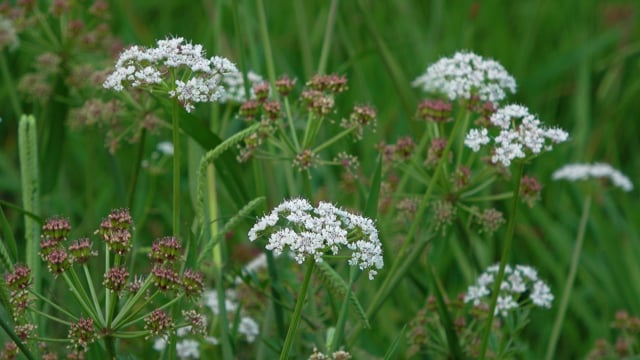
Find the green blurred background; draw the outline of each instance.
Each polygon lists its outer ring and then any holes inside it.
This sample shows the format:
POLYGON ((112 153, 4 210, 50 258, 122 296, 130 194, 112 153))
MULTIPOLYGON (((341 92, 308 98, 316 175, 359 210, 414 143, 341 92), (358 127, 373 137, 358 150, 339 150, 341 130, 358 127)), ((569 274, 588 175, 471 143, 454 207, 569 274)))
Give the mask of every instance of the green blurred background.
MULTIPOLYGON (((640 34, 638 1, 548 0, 490 1, 339 1, 328 61, 327 71, 348 75, 351 89, 339 100, 346 103, 367 102, 378 108, 379 116, 378 130, 356 149, 360 153, 365 174, 371 172, 376 154, 372 146, 383 140, 390 142, 411 132, 414 112, 423 95, 409 83, 440 57, 465 49, 498 61, 517 79, 518 91, 510 100, 526 105, 545 122, 569 130, 571 141, 534 161, 527 171, 538 176, 544 185, 541 204, 532 209, 522 207, 512 255, 514 261, 536 266, 559 298, 569 263, 583 199, 580 188, 550 181, 550 173, 568 162, 608 162, 630 177, 637 187, 640 176, 640 34)), ((640 316, 640 203, 637 189, 628 194, 617 191, 599 192, 592 210, 581 264, 558 349, 558 359, 583 358, 598 337, 608 336, 615 311, 622 308, 640 316)), ((251 1, 111 1, 110 29, 126 44, 152 44, 155 40, 169 36, 181 36, 204 45, 209 55, 218 54, 236 61, 242 53, 248 69, 266 75, 265 49, 259 26, 256 3, 251 1)), ((117 202, 124 185, 113 180, 119 167, 128 168, 127 162, 134 154, 133 146, 125 145, 114 158, 108 155, 98 133, 69 132, 56 187, 44 199, 44 214, 67 213, 89 228, 117 202), (93 152, 99 154, 97 160, 87 155, 93 152)), ((305 79, 317 72, 331 1, 265 1, 269 35, 277 73, 305 79)), ((0 194, 3 200, 19 203, 20 186, 16 144, 17 130, 16 114, 10 110, 4 86, 0 90, 0 194)), ((542 356, 555 314, 553 310, 536 312, 525 336, 535 347, 529 350, 531 360, 542 356)), ((17 55, 4 51, 15 78, 31 69, 28 52, 17 55)), ((162 233, 163 219, 170 219, 169 198, 154 207, 158 221, 150 220, 151 233, 162 233)), ((467 288, 454 265, 443 279, 451 295, 467 288)), ((387 345, 398 327, 383 324, 382 315, 377 322, 387 345)), ((20 232, 19 214, 8 212, 11 221, 20 232)), ((423 302, 410 305, 417 309, 423 302)))

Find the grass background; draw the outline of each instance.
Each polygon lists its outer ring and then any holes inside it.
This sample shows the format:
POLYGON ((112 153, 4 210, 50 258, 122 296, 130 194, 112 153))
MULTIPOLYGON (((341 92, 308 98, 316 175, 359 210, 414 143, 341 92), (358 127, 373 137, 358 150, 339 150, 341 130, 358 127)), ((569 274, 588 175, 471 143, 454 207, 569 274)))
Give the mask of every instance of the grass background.
MULTIPOLYGON (((378 131, 353 147, 360 155, 364 174, 371 174, 377 154, 372 146, 382 140, 391 142, 416 130, 413 114, 422 96, 409 82, 422 73, 429 64, 462 48, 499 61, 518 80, 518 93, 510 99, 526 105, 545 122, 569 130, 571 141, 534 161, 527 171, 538 176, 544 184, 541 202, 533 209, 521 208, 511 260, 536 266, 558 299, 564 284, 584 196, 579 187, 550 181, 550 173, 567 162, 607 161, 629 176, 637 187, 640 176, 640 158, 637 154, 640 135, 640 7, 636 1, 548 0, 532 1, 357 1, 339 1, 328 61, 327 71, 345 74, 350 80, 350 90, 339 100, 345 104, 368 102, 379 111, 378 131)), ((627 194, 614 190, 595 197, 580 267, 558 348, 557 359, 582 358, 597 338, 607 336, 615 310, 624 308, 640 316, 640 205, 636 190, 627 194)), ((265 48, 260 32, 255 1, 162 1, 142 1, 112 1, 111 29, 127 44, 151 44, 157 39, 175 34, 204 45, 209 54, 220 54, 234 60, 244 57, 248 68, 266 75, 265 48), (239 27, 233 23, 234 10, 236 6, 239 27)), ((43 214, 67 214, 81 231, 93 229, 108 209, 123 205, 135 147, 126 145, 113 157, 104 148, 100 131, 68 131, 60 170, 49 175, 57 177, 56 186, 43 197, 43 214)), ((330 5, 330 1, 300 1, 264 0, 276 71, 305 80, 315 73, 318 66, 330 5)), ((168 232, 171 217, 170 198, 154 198, 154 194, 170 193, 170 177, 168 173, 158 178, 142 176, 135 207, 147 220, 137 228, 154 237, 168 232)), ((0 106, 0 194, 5 201, 19 203, 20 195, 16 116, 7 105, 0 106)), ((376 334, 369 334, 362 345, 372 348, 378 343, 382 354, 401 326, 423 304, 402 296, 416 292, 411 284, 404 283, 373 324, 376 334)), ((440 244, 438 266, 447 272, 441 276, 450 295, 463 291, 479 269, 459 268, 444 244, 440 244)), ((555 314, 553 309, 536 311, 525 334, 531 346, 528 358, 535 359, 542 357, 555 314)), ((27 54, 19 58, 7 53, 12 71, 16 75, 31 69, 27 54)), ((22 230, 19 213, 7 212, 17 234, 22 230)), ((329 181, 327 198, 340 199, 339 189, 329 181)), ((498 261, 498 249, 489 246, 489 262, 498 261)), ((8 104, 5 89, 0 89, 0 104, 8 104)), ((54 113, 46 113, 49 121, 60 121, 54 113)), ((147 151, 155 146, 150 140, 147 151)))

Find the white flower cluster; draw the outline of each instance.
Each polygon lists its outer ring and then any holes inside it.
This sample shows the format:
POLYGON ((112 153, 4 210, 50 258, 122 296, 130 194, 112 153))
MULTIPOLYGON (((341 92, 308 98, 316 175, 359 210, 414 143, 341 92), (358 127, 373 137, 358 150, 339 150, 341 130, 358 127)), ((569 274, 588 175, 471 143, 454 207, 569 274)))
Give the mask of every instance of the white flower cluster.
MULTIPOLYGON (((500 292, 497 299, 497 303, 494 314, 499 314, 505 317, 511 309, 516 308, 525 301, 529 301, 534 305, 539 307, 550 308, 554 298, 548 285, 538 278, 537 272, 534 268, 524 265, 517 265, 514 267, 507 265, 505 268, 505 277, 500 286, 500 292), (526 299, 522 297, 529 295, 526 299)), ((472 302, 477 305, 483 302, 489 303, 490 297, 494 282, 499 270, 499 265, 495 264, 487 269, 485 273, 481 274, 478 278, 475 285, 469 287, 464 298, 464 303, 472 302)))
MULTIPOLYGON (((499 163, 508 167, 513 159, 526 157, 527 153, 537 154, 544 150, 552 150, 552 144, 562 143, 568 139, 568 133, 558 128, 549 128, 543 125, 540 120, 530 113, 526 107, 520 105, 512 104, 499 109, 490 117, 490 122, 501 130, 498 136, 493 139, 495 143, 491 159, 492 163, 499 163)), ((470 129, 464 141, 466 146, 477 152, 481 146, 490 143, 491 139, 486 128, 480 129, 470 129)))
POLYGON ((629 178, 608 164, 604 163, 585 164, 577 163, 563 166, 552 174, 552 178, 555 180, 564 179, 571 181, 584 180, 591 178, 607 178, 611 181, 613 185, 618 187, 628 192, 633 190, 633 185, 629 178))
POLYGON ((250 94, 248 97, 245 90, 243 74, 240 72, 236 72, 230 73, 224 76, 223 81, 225 91, 219 100, 220 103, 242 103, 247 100, 256 98, 252 87, 256 84, 261 83, 265 80, 259 74, 249 71, 247 75, 249 83, 250 94))
POLYGON ((506 97, 506 91, 516 93, 516 83, 514 78, 505 70, 503 66, 494 60, 483 58, 475 53, 462 51, 455 54, 450 58, 442 58, 427 68, 424 74, 420 76, 411 83, 415 87, 421 87, 424 92, 435 92, 444 94, 452 101, 459 99, 469 100, 476 95, 480 101, 497 103, 506 97))
POLYGON ((158 85, 160 91, 168 89, 169 96, 178 100, 185 108, 189 112, 194 109, 194 103, 218 101, 224 95, 224 89, 221 83, 223 78, 226 74, 238 72, 237 67, 226 58, 215 56, 211 58, 206 58, 202 45, 188 43, 182 37, 157 41, 157 47, 151 48, 132 46, 122 52, 115 65, 115 69, 107 78, 103 84, 103 87, 117 91, 123 91, 125 86, 138 87, 158 85), (170 79, 175 79, 172 84, 164 82, 170 79))
MULTIPOLYGON (((190 324, 176 329, 176 336, 180 339, 176 344, 176 353, 180 359, 201 359, 200 348, 201 342, 189 337, 192 333, 190 324)), ((242 335, 247 343, 254 343, 260 333, 259 325, 251 316, 241 315, 237 330, 238 334, 242 335)), ((202 299, 203 305, 209 308, 215 316, 219 316, 219 310, 217 292, 214 290, 205 290, 202 299)), ((228 314, 236 314, 239 306, 237 302, 237 296, 235 291, 231 289, 227 289, 225 293, 225 307, 228 314)), ((163 352, 167 344, 167 338, 163 337, 159 337, 154 340, 153 349, 159 352, 163 352)), ((207 344, 215 346, 219 344, 219 340, 215 337, 206 335, 203 339, 207 344)))
MULTIPOLYGON (((259 325, 252 317, 245 315, 241 315, 237 331, 240 334, 244 336, 245 340, 249 343, 253 343, 259 334, 259 325)), ((216 290, 205 290, 203 297, 203 303, 211 310, 214 315, 219 315, 219 304, 216 290)), ((239 305, 237 301, 237 293, 232 289, 227 289, 225 292, 225 309, 228 314, 234 314, 237 312, 239 305)))
MULTIPOLYGON (((176 353, 180 359, 200 359, 200 342, 193 339, 181 339, 176 344, 176 353)), ((167 339, 163 337, 154 339, 153 349, 159 352, 161 352, 165 350, 167 343, 167 339)), ((218 345, 218 339, 208 336, 204 338, 205 342, 211 345, 218 345)), ((185 336, 180 334, 186 334, 185 328, 179 328, 176 332, 178 337, 185 336)))
POLYGON ((374 223, 371 219, 356 215, 340 209, 329 203, 322 202, 315 208, 305 199, 296 198, 283 202, 262 218, 251 228, 248 235, 250 241, 255 241, 261 232, 272 230, 266 248, 273 251, 275 255, 280 255, 287 247, 291 250, 296 261, 301 264, 309 257, 313 257, 316 262, 321 262, 324 254, 328 251, 335 255, 339 252, 341 247, 345 247, 352 251, 349 265, 369 270, 369 278, 372 279, 383 266, 382 249, 374 223), (277 226, 282 217, 290 227, 277 226))

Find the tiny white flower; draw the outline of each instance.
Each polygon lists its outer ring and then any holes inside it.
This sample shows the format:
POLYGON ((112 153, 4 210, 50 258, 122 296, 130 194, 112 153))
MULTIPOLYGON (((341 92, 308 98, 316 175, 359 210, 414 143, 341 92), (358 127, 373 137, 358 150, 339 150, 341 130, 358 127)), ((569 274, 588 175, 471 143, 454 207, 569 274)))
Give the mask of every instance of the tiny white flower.
POLYGON ((176 335, 179 337, 183 337, 190 333, 192 328, 190 325, 186 325, 188 326, 181 327, 176 330, 176 335))
POLYGON ((209 344, 214 345, 214 346, 219 344, 219 340, 216 338, 212 336, 207 336, 203 339, 209 344))
POLYGON ((413 81, 412 86, 422 88, 423 91, 440 93, 447 96, 451 101, 459 99, 469 100, 476 95, 480 101, 497 103, 505 98, 507 92, 516 93, 516 83, 513 77, 506 71, 502 65, 491 59, 485 59, 474 53, 462 51, 449 58, 442 58, 427 68, 424 74, 413 81))
POLYGON ((479 130, 477 129, 471 129, 464 140, 464 144, 475 152, 479 151, 480 147, 489 143, 490 139, 488 135, 488 130, 485 128, 479 130))
MULTIPOLYGON (((493 138, 493 144, 491 162, 499 163, 508 168, 513 160, 525 158, 528 154, 535 155, 552 149, 552 144, 562 143, 568 139, 568 133, 558 128, 546 128, 539 119, 530 113, 528 109, 521 105, 511 104, 498 109, 490 118, 491 124, 499 128, 499 134, 493 138)), ((479 151, 482 146, 490 143, 491 139, 486 128, 479 129, 470 129, 465 140, 465 145, 475 152, 479 151)))
MULTIPOLYGON (((214 315, 218 315, 220 312, 218 298, 216 290, 206 290, 203 294, 203 301, 204 305, 208 307, 214 315)), ((235 300, 236 300, 236 293, 231 289, 227 289, 225 292, 225 309, 227 313, 232 313, 236 311, 238 304, 235 300)))
POLYGON ((167 340, 165 338, 161 337, 159 338, 157 338, 154 340, 153 349, 159 352, 162 352, 165 348, 167 344, 167 340))
POLYGON ((189 339, 185 339, 176 343, 176 353, 180 359, 190 359, 188 358, 199 359, 200 357, 200 353, 199 348, 200 344, 197 341, 189 339))
POLYGON ((548 285, 541 281, 536 281, 534 284, 533 290, 530 296, 531 299, 534 304, 546 308, 550 308, 554 297, 551 293, 548 285))
POLYGON ((614 186, 616 186, 627 192, 632 191, 633 189, 633 184, 629 178, 608 164, 604 163, 584 164, 577 163, 563 166, 552 174, 552 179, 557 180, 563 179, 571 181, 584 180, 591 178, 608 178, 614 186))
MULTIPOLYGON (((505 277, 500 285, 500 289, 494 314, 498 315, 505 316, 512 310, 520 306, 519 303, 525 304, 529 303, 534 306, 550 308, 553 300, 553 297, 547 284, 538 279, 537 271, 531 267, 526 265, 517 265, 514 267, 507 265, 505 268, 505 277), (522 298, 527 294, 528 298, 522 298)), ((464 303, 472 302, 475 306, 481 303, 489 304, 494 285, 496 275, 499 270, 499 264, 495 264, 487 268, 485 272, 479 276, 475 284, 469 286, 464 297, 464 303)))
POLYGON ((248 89, 249 87, 250 92, 249 96, 246 95, 244 83, 244 78, 242 72, 233 72, 224 75, 222 81, 225 87, 225 91, 219 101, 221 103, 241 103, 249 99, 254 99, 255 95, 253 91, 253 85, 264 82, 264 79, 260 75, 250 70, 247 74, 247 78, 249 82, 248 89))
POLYGON ((156 148, 160 153, 168 156, 172 156, 174 153, 174 147, 172 142, 166 141, 164 141, 157 144, 156 148))
POLYGON ((509 311, 513 309, 518 307, 518 303, 514 300, 512 296, 498 296, 497 301, 497 303, 494 311, 494 315, 501 314, 503 317, 507 315, 509 311))
POLYGON ((247 342, 252 343, 254 342, 256 338, 259 334, 259 326, 256 321, 252 318, 247 316, 243 316, 240 321, 238 325, 238 333, 243 334, 247 342))

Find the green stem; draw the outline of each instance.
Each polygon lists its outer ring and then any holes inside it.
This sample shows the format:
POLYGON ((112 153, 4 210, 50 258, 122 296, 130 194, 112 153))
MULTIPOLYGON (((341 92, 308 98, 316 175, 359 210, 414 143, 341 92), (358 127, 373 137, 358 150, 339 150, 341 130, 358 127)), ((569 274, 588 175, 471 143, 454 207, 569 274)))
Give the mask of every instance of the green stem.
POLYGON ((275 74, 275 68, 272 51, 270 43, 269 34, 267 24, 267 20, 263 0, 256 0, 256 4, 258 12, 259 24, 260 28, 260 32, 262 39, 262 43, 264 47, 265 57, 267 68, 268 77, 272 87, 275 88, 276 75, 275 74))
MULTIPOLYGON (((118 322, 117 326, 112 326, 112 331, 116 331, 122 328, 125 328, 130 325, 140 320, 138 319, 134 320, 136 321, 130 320, 135 316, 142 310, 144 309, 146 305, 150 303, 161 291, 156 290, 151 296, 146 297, 142 303, 137 306, 137 308, 131 310, 128 315, 123 318, 118 322)), ((143 318, 145 317, 140 317, 143 318)))
POLYGON ((231 7, 235 33, 236 46, 238 54, 238 62, 243 79, 243 85, 245 97, 243 100, 249 100, 251 91, 250 83, 248 77, 248 69, 246 68, 244 52, 245 47, 243 41, 242 31, 239 20, 239 14, 238 8, 240 2, 236 1, 232 1, 231 7))
POLYGON ((297 330, 298 325, 301 317, 307 291, 313 271, 315 263, 313 258, 309 258, 307 261, 307 268, 303 282, 299 292, 298 297, 291 322, 287 334, 282 351, 280 356, 280 360, 285 360, 289 359, 289 355, 297 330))
POLYGON ((341 344, 347 317, 352 288, 354 282, 359 274, 359 269, 355 266, 351 266, 350 268, 349 285, 348 283, 347 291, 344 297, 339 316, 336 323, 335 332, 328 347, 328 353, 332 353, 337 350, 340 344, 341 344))
POLYGON ((467 202, 488 202, 498 200, 502 200, 511 198, 513 196, 513 192, 506 192, 504 193, 477 197, 467 198, 465 198, 466 203, 467 202))
POLYGON ((313 149, 312 152, 317 153, 323 150, 337 141, 348 135, 356 129, 355 127, 350 127, 337 134, 333 137, 322 144, 313 149))
POLYGON ((28 348, 20 339, 15 333, 11 327, 6 323, 4 318, 0 316, 0 325, 3 329, 9 336, 19 348, 26 357, 30 360, 34 360, 35 358, 31 353, 28 348))
POLYGON ((83 269, 90 291, 91 296, 94 304, 94 306, 99 317, 99 320, 101 324, 106 324, 105 320, 102 315, 102 312, 98 298, 94 288, 92 280, 88 267, 86 263, 82 265, 83 269))
POLYGON ((152 279, 154 275, 149 275, 145 280, 145 281, 138 291, 133 297, 128 299, 125 303, 120 309, 118 313, 113 320, 111 324, 113 328, 117 328, 119 323, 122 319, 122 318, 126 316, 131 309, 146 292, 153 282, 152 279))
POLYGON ((50 299, 32 291, 29 292, 43 301, 46 303, 75 321, 79 320, 78 319, 78 318, 66 310, 50 300, 50 299))
POLYGON ((451 147, 461 121, 457 119, 448 139, 444 150, 433 175, 425 192, 415 216, 408 233, 402 246, 398 252, 389 274, 384 280, 382 285, 376 293, 368 309, 367 314, 370 318, 374 317, 379 307, 383 301, 383 297, 396 285, 396 282, 390 282, 395 272, 401 264, 405 261, 404 257, 409 247, 415 238, 422 222, 416 220, 422 219, 427 208, 431 195, 435 188, 435 184, 439 177, 451 147))
POLYGON ((284 99, 285 111, 288 123, 288 126, 291 133, 291 137, 295 146, 296 152, 300 152, 301 150, 294 123, 294 120, 291 112, 291 108, 288 97, 284 97, 284 99))
POLYGON ((576 276, 581 253, 584 240, 587 222, 591 205, 591 195, 587 195, 584 203, 578 232, 574 249, 572 256, 569 272, 567 276, 559 307, 551 333, 547 349, 545 359, 548 360, 552 359, 555 352, 561 329, 572 292, 573 286, 576 276))
POLYGON ((328 57, 331 43, 333 30, 337 11, 338 4, 339 0, 332 0, 325 29, 323 44, 321 52, 320 59, 318 67, 318 74, 323 74, 326 72, 327 62, 328 57))
POLYGON ((45 312, 40 311, 32 307, 29 307, 29 311, 30 311, 38 315, 45 317, 49 319, 67 326, 71 326, 71 322, 67 321, 64 320, 49 314, 45 312))
MULTIPOLYGON (((104 312, 105 326, 109 326, 111 322, 111 319, 109 318, 109 314, 108 312, 110 307, 111 291, 110 289, 105 287, 105 307, 104 312)), ((105 274, 109 273, 110 269, 110 252, 108 247, 109 246, 105 244, 105 274)))
MULTIPOLYGON (((86 291, 82 285, 81 281, 78 276, 73 267, 71 267, 68 271, 71 275, 71 277, 75 285, 76 290, 77 290, 87 304, 90 305, 92 301, 86 291)), ((96 320, 102 320, 101 314, 99 312, 101 311, 99 307, 95 307, 93 313, 96 317, 96 320)), ((102 325, 105 323, 103 322, 100 324, 102 325)))
POLYGON ((181 198, 180 189, 180 138, 179 127, 178 102, 174 102, 172 110, 173 143, 174 148, 173 161, 173 236, 178 238, 180 233, 180 196, 181 198))
POLYGON ((93 316, 91 317, 97 318, 97 316, 92 308, 87 304, 74 286, 73 284, 66 273, 63 273, 62 276, 66 283, 69 288, 69 289, 81 306, 87 313, 88 316, 93 316))
MULTIPOLYGON (((133 320, 128 320, 132 317, 131 316, 125 319, 122 320, 123 324, 118 326, 118 328, 126 328, 140 321, 149 316, 149 313, 146 314, 137 318, 133 320)), ((154 308, 154 310, 160 310, 164 309, 173 305, 179 301, 183 298, 183 294, 179 296, 174 298, 161 306, 154 308)), ((141 306, 140 309, 142 308, 141 306)))
POLYGON ((133 165, 133 172, 127 198, 127 206, 133 214, 133 204, 136 186, 138 181, 141 166, 140 166, 144 151, 147 130, 143 128, 140 138, 138 142, 138 147, 136 153, 136 157, 135 161, 133 165))
MULTIPOLYGON (((229 331, 225 302, 225 292, 223 280, 223 267, 224 263, 223 254, 223 245, 221 241, 214 246, 212 255, 214 275, 216 284, 216 289, 218 301, 219 312, 220 338, 222 344, 223 356, 224 360, 229 360, 233 359, 233 352, 228 335, 229 331)), ((215 186, 216 180, 213 164, 208 167, 208 201, 209 219, 213 220, 218 218, 217 194, 215 186)), ((217 221, 209 221, 211 234, 217 234, 219 230, 217 221)))
POLYGON ((515 189, 514 189, 511 207, 511 212, 507 226, 507 230, 498 273, 495 278, 489 310, 487 322, 486 322, 480 349, 480 360, 484 360, 492 327, 492 323, 495 316, 495 311, 498 295, 500 291, 500 286, 503 280, 504 276, 507 259, 510 253, 510 249, 512 245, 515 226, 515 220, 517 213, 519 197, 520 184, 524 166, 524 162, 519 161, 517 165, 517 169, 515 173, 515 189))
POLYGON ((306 125, 302 143, 302 149, 306 149, 309 145, 310 139, 309 141, 312 124, 314 120, 313 112, 309 111, 307 118, 307 123, 306 125))

